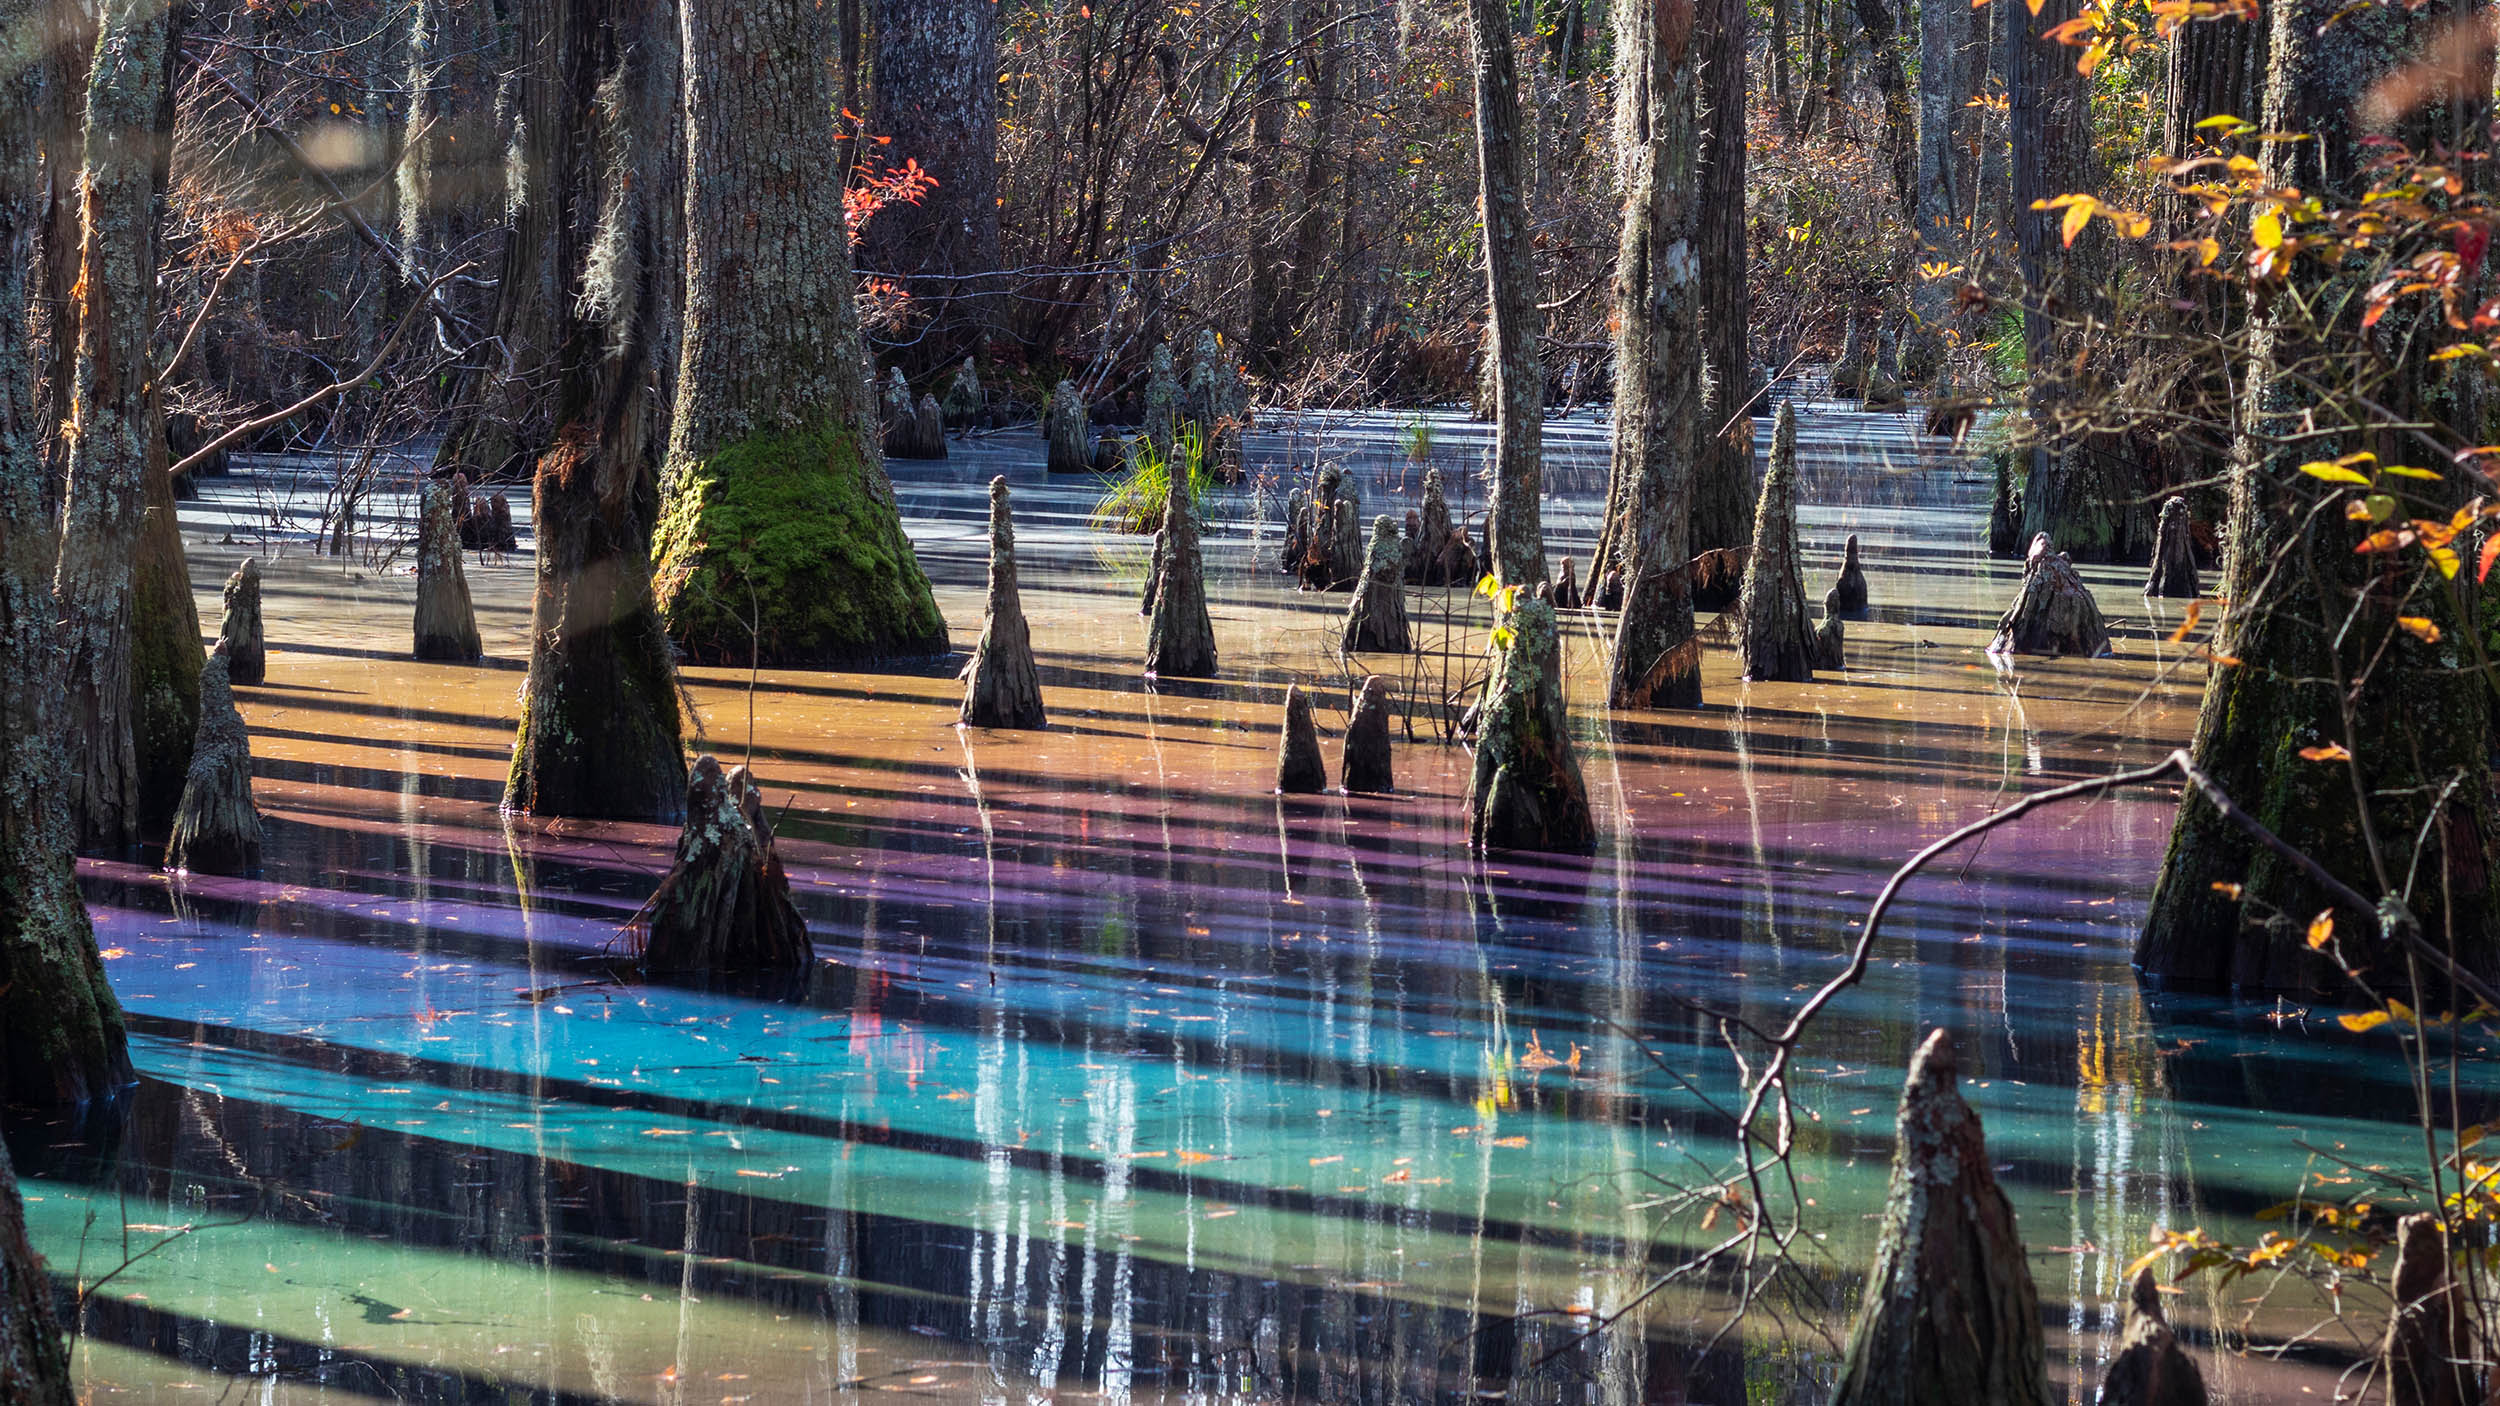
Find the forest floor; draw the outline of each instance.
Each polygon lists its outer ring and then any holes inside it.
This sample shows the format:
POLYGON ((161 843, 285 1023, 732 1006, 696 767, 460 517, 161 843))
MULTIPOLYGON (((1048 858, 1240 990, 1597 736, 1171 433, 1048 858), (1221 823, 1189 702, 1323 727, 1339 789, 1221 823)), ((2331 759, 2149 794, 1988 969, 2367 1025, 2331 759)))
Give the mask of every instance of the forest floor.
MULTIPOLYGON (((1902 1062, 1925 1027, 1951 1027, 2032 1250, 2059 1379, 2085 1399, 2115 1336, 2118 1273, 2160 1224, 2240 1233, 2299 1185, 2306 1142, 2404 1150, 2401 1080, 2373 1077, 2336 1033, 2223 1002, 2145 992, 2125 962, 2169 816, 2166 794, 2118 798, 2029 821, 1923 885, 1895 918, 1872 975, 1813 1040, 1800 1096, 1819 1243, 1784 1302, 1813 1332, 1750 1331, 1695 1367, 1680 1348, 1720 1300, 1672 1294, 1585 1342, 1578 1325, 1630 1300, 1694 1224, 1657 1222, 1663 1187, 1722 1164, 1725 1127, 1646 1062, 1632 1035, 1717 1097, 1736 1077, 1699 1003, 1766 1019, 1830 972, 1884 874, 1923 843, 2026 790, 2143 761, 2187 737, 2204 669, 2132 569, 2085 568, 2119 635, 2116 659, 1995 662, 1983 653, 2019 568, 1984 556, 1985 476, 1910 420, 1818 403, 1801 419, 1808 595, 1819 600, 1849 531, 1862 537, 1874 608, 1849 628, 1848 669, 1810 684, 1742 684, 1724 643, 1704 655, 1705 709, 1610 719, 1596 706, 1607 619, 1570 612, 1564 669, 1602 844, 1592 863, 1464 858, 1465 749, 1441 742, 1442 699, 1480 667, 1488 607, 1464 590, 1411 593, 1422 654, 1344 662, 1334 648, 1347 597, 1300 593, 1274 563, 1286 482, 1320 454, 1360 476, 1366 517, 1416 501, 1405 415, 1295 423, 1248 437, 1249 481, 1212 505, 1207 574, 1222 676, 1149 686, 1136 601, 1146 544, 1089 526, 1097 484, 1047 476, 1029 430, 956 442, 947 461, 890 465, 909 530, 954 634, 950 660, 879 672, 687 669, 706 750, 754 765, 827 971, 796 1003, 610 984, 597 963, 667 860, 664 826, 506 823, 497 811, 526 651, 530 558, 467 563, 489 660, 478 668, 411 663, 406 498, 374 499, 356 555, 313 555, 305 513, 320 464, 247 458, 181 514, 204 623, 241 556, 263 556, 269 682, 241 690, 273 851, 260 879, 167 881, 141 863, 86 866, 159 1119, 130 1152, 144 1197, 206 1184, 194 1211, 250 1210, 252 1225, 161 1255, 100 1339, 163 1344, 205 1384, 248 1371, 195 1326, 259 1322, 296 1380, 358 1390, 339 1362, 618 1401, 781 1400, 872 1385, 950 1399, 1014 1392, 1389 1401, 1477 1390, 1550 1400, 1574 1372, 1718 1402, 1755 1377, 1821 1377, 1880 1204, 1902 1062), (955 671, 981 629, 989 476, 1013 482, 1023 587, 1052 727, 1036 734, 959 730, 955 671), (1389 674, 1404 711, 1394 796, 1279 799, 1269 790, 1285 685, 1315 686, 1332 776, 1349 680, 1389 674), (239 1174, 301 1185, 275 1203, 239 1174)), ((1585 557, 1605 459, 1604 427, 1582 415, 1549 427, 1549 541, 1585 557)), ((2217 1353, 2207 1374, 2227 1401, 2317 1390, 2360 1342, 2319 1338, 2306 1368, 2217 1353)), ((2303 1302, 2250 1309, 2194 1281, 2177 1317, 2279 1340, 2309 1325, 2303 1302)), ((1484 428, 1434 416, 1432 453, 1462 515, 1480 509, 1484 428)), ((86 1362, 101 1399, 188 1400, 142 1355, 100 1344, 86 1362)), ((38 1244, 60 1263, 91 1194, 33 1169, 38 1244)))

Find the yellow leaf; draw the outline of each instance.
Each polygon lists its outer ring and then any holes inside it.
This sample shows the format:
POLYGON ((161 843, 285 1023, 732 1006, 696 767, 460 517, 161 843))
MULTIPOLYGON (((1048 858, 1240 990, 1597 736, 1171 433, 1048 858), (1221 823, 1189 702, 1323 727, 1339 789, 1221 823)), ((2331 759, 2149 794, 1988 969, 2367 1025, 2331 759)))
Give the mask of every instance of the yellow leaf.
POLYGON ((2061 225, 2061 237, 2064 245, 2070 247, 2081 231, 2089 222, 2093 208, 2081 198, 2067 207, 2061 225))
POLYGON ((2234 116, 2218 114, 2195 123, 2196 130, 2226 129, 2235 132, 2253 125, 2234 116))
POLYGON ((2428 617, 2400 616, 2396 622, 2401 628, 2427 644, 2436 644, 2441 636, 2439 626, 2428 617))
POLYGON ((2167 1246, 2158 1246, 2143 1254, 2126 1266, 2120 1277, 2121 1282, 2130 1281, 2144 1270, 2161 1259, 2169 1251, 2167 1246))
POLYGON ((1506 613, 1514 610, 1521 587, 1514 585, 1501 588, 1496 597, 1497 609, 1506 613))
POLYGON ((1487 572, 1476 585, 1476 595, 1484 597, 1493 597, 1499 588, 1499 582, 1493 574, 1487 572))
POLYGON ((2357 1033, 2366 1032, 2387 1023, 2391 1017, 2385 1010, 2344 1014, 2338 1017, 2339 1023, 2346 1029, 2357 1033))
POLYGON ((2366 476, 2338 464, 2321 461, 2314 461, 2300 466, 2301 473, 2332 483, 2342 483, 2367 486, 2371 480, 2366 476))
POLYGON ((2452 579, 2457 575, 2461 565, 2461 561, 2457 553, 2451 548, 2444 546, 2434 546, 2427 549, 2429 555, 2444 577, 2452 579))
POLYGON ((2323 910, 2314 918, 2307 930, 2307 945, 2313 950, 2323 950, 2333 938, 2334 930, 2332 910, 2323 910))
POLYGON ((2301 749, 2298 755, 2305 760, 2324 762, 2350 761, 2352 755, 2342 744, 2331 742, 2323 745, 2301 749))
POLYGON ((2283 244, 2283 228, 2280 216, 2272 211, 2257 217, 2252 226, 2252 237, 2259 248, 2272 250, 2283 244))
POLYGON ((2380 472, 2419 480, 2437 481, 2443 476, 2435 471, 2416 467, 2399 465, 2389 465, 2381 467, 2380 472))
POLYGON ((2199 261, 2201 266, 2211 266, 2217 259, 2221 251, 2221 246, 2218 240, 2210 237, 2202 237, 2197 242, 2200 257, 2199 261))

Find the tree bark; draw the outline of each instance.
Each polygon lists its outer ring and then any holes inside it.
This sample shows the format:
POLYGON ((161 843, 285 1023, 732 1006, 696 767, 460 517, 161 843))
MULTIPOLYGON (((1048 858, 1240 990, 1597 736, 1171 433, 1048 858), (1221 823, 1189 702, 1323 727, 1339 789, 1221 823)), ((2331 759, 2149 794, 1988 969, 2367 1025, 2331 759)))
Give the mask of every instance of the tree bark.
POLYGON ((2133 1282, 2116 1353, 2104 1378, 2098 1406, 2207 1406, 2208 1398, 2199 1369, 2180 1346, 2161 1309, 2157 1284, 2150 1267, 2140 1271, 2133 1282))
POLYGON ((1557 627, 1551 603, 1523 596, 1503 619, 1506 636, 1497 636, 1467 792, 1470 841, 1474 849, 1586 854, 1594 850, 1596 837, 1585 784, 1570 735, 1567 703, 1562 692, 1557 627))
POLYGON ((2056 550, 2045 533, 2034 537, 2016 599, 2003 617, 1988 651, 1994 654, 2099 657, 2112 653, 2108 630, 2092 592, 2066 555, 2056 550))
MULTIPOLYGON (((943 652, 947 630, 902 524, 880 457, 880 413, 868 393, 841 189, 824 154, 835 148, 834 10, 810 0, 683 0, 689 218, 682 348, 666 469, 667 507, 656 538, 659 600, 671 633, 697 660, 829 663, 943 652)), ((899 409, 912 445, 942 458, 945 435, 903 389, 899 409)))
POLYGON ((1603 544, 1591 567, 1594 578, 1629 561, 1629 587, 1608 667, 1610 707, 1688 707, 1700 704, 1699 647, 1695 638, 1689 557, 1696 458, 1704 437, 1701 366, 1692 351, 1701 343, 1703 308, 1696 113, 1702 76, 1695 0, 1616 6, 1617 135, 1627 180, 1615 280, 1616 365, 1612 460, 1621 488, 1614 560, 1603 544))
POLYGON ((535 466, 533 493, 536 546, 531 660, 504 807, 533 815, 656 820, 678 819, 684 798, 674 667, 650 586, 650 525, 657 508, 657 447, 650 392, 667 308, 677 292, 678 265, 658 242, 665 229, 646 202, 675 187, 667 166, 677 147, 665 135, 678 113, 675 86, 647 81, 680 42, 671 0, 551 0, 523 8, 524 48, 546 60, 519 81, 556 89, 526 106, 552 110, 551 183, 531 186, 531 198, 551 204, 553 276, 564 294, 556 303, 556 439, 535 466))
POLYGON ((1945 1402, 1989 1402, 1996 1406, 2049 1406, 2039 1305, 2012 1207, 1995 1181, 1979 1119, 1958 1093, 1956 1052, 1943 1031, 1930 1033, 1913 1058, 1900 1105, 1899 1138, 1878 1248, 1832 1400, 1834 1406, 1921 1406, 1945 1402))
POLYGON ((2190 512, 2186 498, 2174 495, 2164 501, 2160 514, 2152 562, 2144 592, 2147 597, 2170 598, 2194 598, 2201 594, 2190 526, 2190 512))
POLYGON ((247 558, 228 579, 223 591, 223 611, 217 643, 226 650, 230 684, 256 685, 266 681, 266 650, 261 598, 260 568, 257 559, 247 558))
POLYGON ((2474 1365, 2480 1357, 2474 1341, 2474 1292, 2454 1279, 2448 1238, 2435 1214, 2417 1213, 2401 1220, 2392 1289, 2394 1308, 2382 1352, 2389 1406, 2473 1406, 2488 1399, 2478 1387, 2474 1365))
POLYGON ((74 769, 69 797, 81 846, 122 847, 137 841, 141 820, 141 772, 134 715, 133 584, 145 518, 150 446, 161 426, 152 412, 150 343, 155 313, 157 208, 171 114, 169 81, 173 12, 161 5, 122 0, 105 7, 88 87, 76 385, 76 428, 68 463, 57 592, 69 634, 68 725, 74 769))
MULTIPOLYGON (((2359 529, 2317 501, 2321 487, 2299 465, 2366 446, 2395 461, 2401 442, 2374 432, 2377 415, 2433 414, 2437 405, 2399 402, 2368 413, 2318 399, 2281 370, 2316 354, 2310 335, 2334 346, 2364 339, 2357 299, 2313 284, 2302 300, 2346 310, 2310 334, 2283 317, 2258 322, 2246 397, 2256 427, 2342 429, 2344 438, 2243 445, 2233 477, 2221 595, 2229 602, 2212 649, 2229 660, 2210 673, 2191 753, 2223 791, 2289 844, 2368 896, 2410 886, 2412 916, 2465 967, 2487 977, 2500 970, 2500 907, 2489 896, 2495 819, 2488 779, 2492 710, 2483 680, 2395 625, 2398 609, 2425 614, 2444 635, 2477 627, 2454 608, 2439 578, 2405 604, 2406 573, 2351 549, 2359 529), (2318 762, 2298 754, 2333 742, 2351 753, 2350 761, 2318 762)), ((2137 965, 2156 976, 2190 985, 2228 984, 2252 992, 2343 991, 2341 972, 2306 945, 2306 925, 2329 901, 2304 872, 2260 848, 2191 787, 2182 803, 2136 950, 2137 965)), ((2354 110, 2371 83, 2415 55, 2427 34, 2461 12, 2443 4, 2325 23, 2340 10, 2331 0, 2298 0, 2272 9, 2264 126, 2312 134, 2314 140, 2267 147, 2269 186, 2296 185, 2329 201, 2357 201, 2368 150, 2354 110)), ((2479 106, 2417 117, 2410 138, 2456 142, 2458 133, 2421 130, 2431 118, 2462 125, 2479 106)), ((2477 442, 2479 428, 2460 425, 2453 443, 2477 442)))
POLYGON ((868 268, 898 277, 915 298, 937 301, 927 346, 930 366, 944 364, 972 349, 995 321, 990 280, 978 277, 999 268, 997 5, 991 0, 873 0, 872 131, 891 142, 877 149, 893 167, 914 159, 940 183, 917 204, 888 204, 867 225, 860 257, 868 268))
POLYGON ((1496 386, 1495 465, 1488 506, 1494 574, 1506 585, 1530 586, 1545 579, 1545 551, 1541 525, 1543 384, 1538 349, 1541 321, 1525 191, 1525 155, 1521 135, 1520 99, 1508 7, 1500 0, 1469 0, 1468 34, 1475 95, 1475 124, 1479 150, 1480 221, 1489 292, 1491 354, 1496 386))
MULTIPOLYGON (((70 1406, 74 1399, 67 1347, 53 1309, 53 1287, 26 1235, 22 1197, 6 1147, 0 1143, 0 1400, 19 1406, 70 1406)), ((0 20, 14 20, 7 7, 0 7, 0 20)), ((0 37, 0 45, 16 46, 0 37)))
POLYGON ((1395 521, 1386 514, 1377 516, 1361 577, 1351 597, 1340 640, 1341 651, 1350 654, 1361 652, 1410 652, 1413 648, 1404 593, 1403 548, 1395 521))
POLYGON ((1912 140, 1913 123, 1910 100, 1900 50, 1897 18, 1884 0, 1852 0, 1876 69, 1876 79, 1885 112, 1881 149, 1896 197, 1904 208, 1913 207, 1916 154, 1912 140))
POLYGON ((170 822, 186 780, 200 709, 202 672, 206 662, 196 601, 191 586, 168 467, 163 418, 152 391, 143 514, 133 567, 131 602, 131 695, 129 712, 138 771, 139 829, 146 835, 161 834, 170 822))
POLYGON ((1687 547, 1694 552, 1745 547, 1750 541, 1754 457, 1753 410, 1760 395, 1751 354, 1747 222, 1748 9, 1743 0, 1699 0, 1698 30, 1701 142, 1695 171, 1701 299, 1700 332, 1704 361, 1687 547))
MULTIPOLYGON (((1915 263, 1954 266, 1967 263, 1967 241, 1961 225, 1968 194, 1956 133, 1961 121, 1966 83, 1965 40, 1973 18, 1968 6, 1932 0, 1920 6, 1917 181, 1914 211, 1915 263)), ((1903 378, 1913 386, 1931 389, 1944 363, 1944 333, 1962 277, 1941 277, 1913 268, 1910 281, 1912 329, 1904 355, 1903 378)))
MULTIPOLYGON (((73 642, 95 627, 96 589, 126 590, 128 556, 119 587, 102 559, 75 575, 70 594, 58 594, 63 534, 54 510, 41 416, 46 415, 31 313, 40 282, 34 257, 54 193, 38 160, 37 130, 45 121, 42 14, 62 8, 24 0, 0 0, 0 1103, 46 1113, 73 1111, 130 1081, 123 1025, 75 879, 69 789, 76 784, 65 708, 73 642)), ((152 6, 115 7, 115 65, 127 61, 133 19, 145 30, 152 6)), ((49 1370, 11 1337, 6 1369, 48 1377, 49 1370)), ((82 540, 98 540, 96 481, 88 481, 82 540)), ((137 511, 138 483, 133 475, 114 484, 125 517, 137 511)))

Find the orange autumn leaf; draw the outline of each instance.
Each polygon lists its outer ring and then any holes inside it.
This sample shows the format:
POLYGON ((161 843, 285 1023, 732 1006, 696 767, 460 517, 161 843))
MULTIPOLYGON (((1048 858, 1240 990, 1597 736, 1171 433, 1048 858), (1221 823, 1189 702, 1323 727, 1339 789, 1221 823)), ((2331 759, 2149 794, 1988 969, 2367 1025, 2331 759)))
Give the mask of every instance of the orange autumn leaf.
POLYGON ((2322 745, 2301 749, 2298 755, 2305 760, 2331 762, 2350 760, 2352 755, 2342 744, 2332 742, 2322 745))

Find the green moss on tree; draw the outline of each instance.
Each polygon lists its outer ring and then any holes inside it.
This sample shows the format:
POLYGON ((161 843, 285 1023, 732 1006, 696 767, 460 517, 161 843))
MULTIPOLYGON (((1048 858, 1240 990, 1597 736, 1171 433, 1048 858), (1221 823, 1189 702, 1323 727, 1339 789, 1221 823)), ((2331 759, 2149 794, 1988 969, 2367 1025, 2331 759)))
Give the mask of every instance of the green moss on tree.
POLYGON ((829 427, 783 435, 758 435, 731 445, 677 473, 654 538, 658 600, 670 634, 698 661, 744 663, 754 642, 767 664, 829 663, 936 653, 947 647, 947 627, 899 519, 890 484, 848 431, 829 427))

